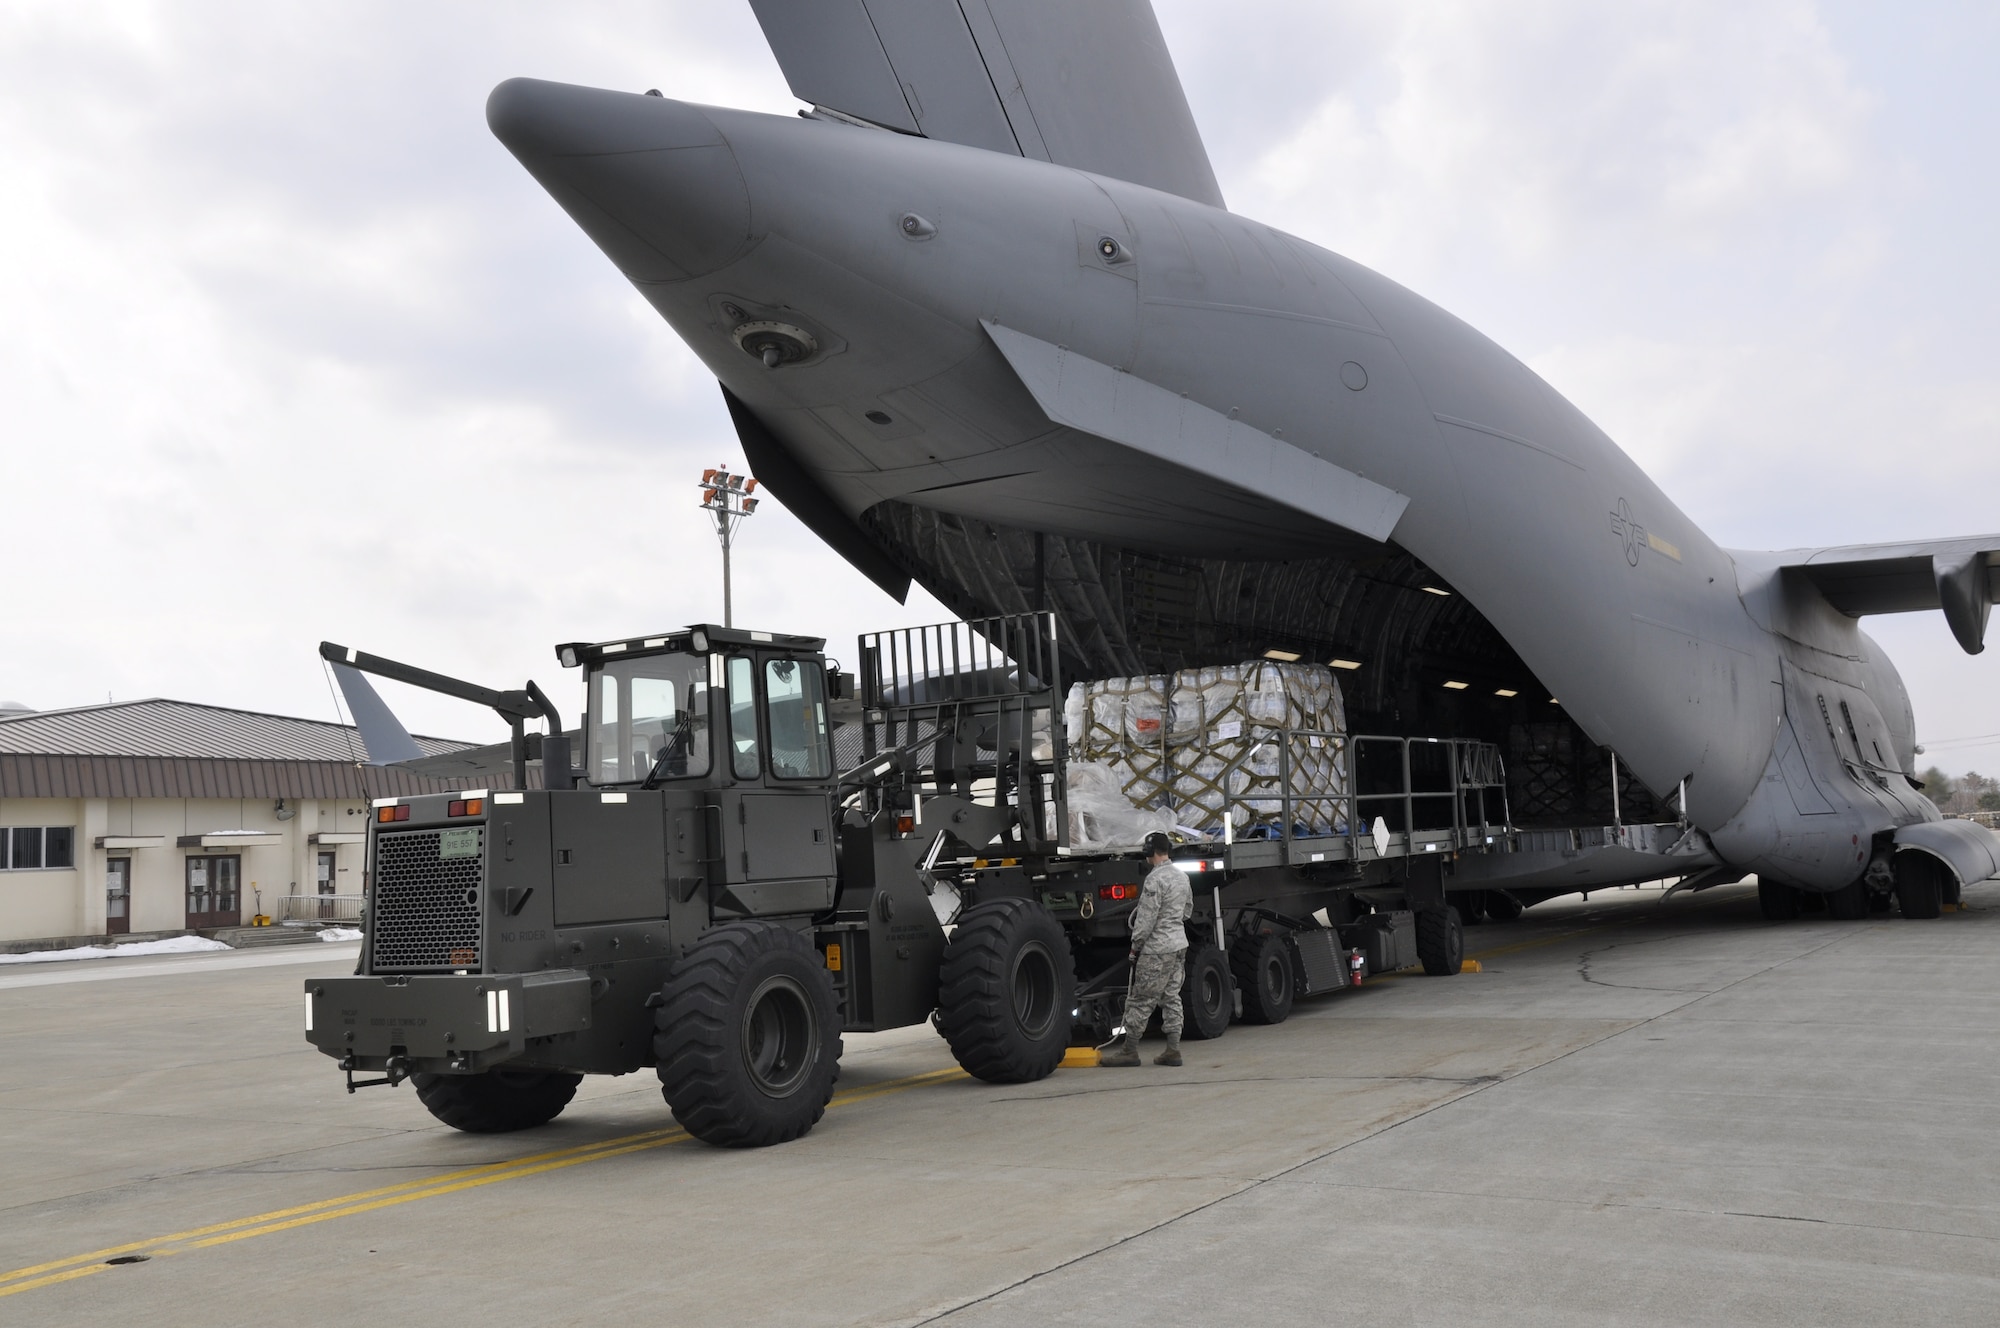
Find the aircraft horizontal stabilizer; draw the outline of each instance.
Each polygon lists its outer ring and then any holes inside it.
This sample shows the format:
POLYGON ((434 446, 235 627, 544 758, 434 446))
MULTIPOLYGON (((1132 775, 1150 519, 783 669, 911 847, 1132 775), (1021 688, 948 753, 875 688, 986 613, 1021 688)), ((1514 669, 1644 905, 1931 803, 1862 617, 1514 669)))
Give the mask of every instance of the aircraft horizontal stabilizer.
POLYGON ((2000 534, 1965 538, 1787 551, 1776 556, 1781 567, 1805 575, 1836 609, 1851 616, 1942 609, 1956 639, 1967 653, 1980 654, 1991 606, 2000 593, 2000 534))
POLYGON ((1898 828, 1895 833, 1895 842, 1899 848, 1920 849, 1942 860, 1958 878, 1961 885, 1968 885, 2000 875, 2000 835, 1966 819, 1918 822, 1898 828))
POLYGON ((795 96, 826 110, 897 131, 1065 165, 1163 190, 1221 208, 1222 196, 1149 0, 751 0, 753 10, 795 96))
POLYGON ((1379 542, 1387 542, 1409 501, 1408 497, 1157 385, 1026 334, 984 320, 983 326, 1050 421, 1113 442, 1379 542))

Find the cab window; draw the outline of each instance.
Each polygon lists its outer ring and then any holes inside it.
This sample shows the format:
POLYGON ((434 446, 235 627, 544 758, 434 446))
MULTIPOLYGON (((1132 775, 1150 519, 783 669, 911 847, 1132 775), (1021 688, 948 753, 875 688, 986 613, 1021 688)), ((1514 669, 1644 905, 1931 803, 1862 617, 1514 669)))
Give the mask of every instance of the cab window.
POLYGON ((597 672, 589 695, 587 771, 595 785, 644 781, 657 767, 663 780, 706 774, 709 768, 707 663, 705 657, 671 654, 612 661, 597 672))
POLYGON ((755 779, 760 773, 761 767, 754 686, 755 676, 753 661, 745 657, 731 657, 728 662, 727 674, 733 775, 740 779, 755 779))
POLYGON ((815 660, 771 659, 765 664, 765 691, 771 752, 770 759, 771 773, 778 778, 825 780, 831 773, 824 690, 824 670, 815 660))

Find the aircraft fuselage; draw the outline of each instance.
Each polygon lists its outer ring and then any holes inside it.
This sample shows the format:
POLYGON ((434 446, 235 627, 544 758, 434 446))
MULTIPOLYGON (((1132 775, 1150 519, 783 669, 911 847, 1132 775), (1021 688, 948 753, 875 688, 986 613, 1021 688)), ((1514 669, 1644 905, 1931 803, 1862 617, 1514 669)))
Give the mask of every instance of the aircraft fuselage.
POLYGON ((1379 542, 1239 473, 1226 456, 1193 466, 1055 421, 995 339, 1046 349, 1081 376, 1109 370, 1186 402, 1189 419, 1223 420, 1254 445, 1284 447, 1303 484, 1381 488, 1407 499, 1388 536, 1478 609, 1592 740, 1612 748, 1655 793, 1686 789, 1686 814, 1726 863, 1820 890, 1860 874, 1885 830, 1937 814, 1901 777, 1915 756, 1907 696, 1881 650, 1811 588, 1721 550, 1595 425, 1518 360, 1461 321, 1382 276, 1314 245, 1216 207, 1066 167, 822 119, 791 119, 517 79, 495 90, 488 115, 497 133, 820 488, 851 517, 891 502, 1130 547, 1217 557, 1311 557, 1379 542))

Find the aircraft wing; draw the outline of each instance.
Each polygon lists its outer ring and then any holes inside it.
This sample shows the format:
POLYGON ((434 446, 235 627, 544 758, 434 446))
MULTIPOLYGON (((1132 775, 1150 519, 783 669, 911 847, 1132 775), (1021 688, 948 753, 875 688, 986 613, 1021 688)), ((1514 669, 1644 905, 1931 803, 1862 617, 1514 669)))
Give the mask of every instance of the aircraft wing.
POLYGON ((1808 578, 1834 607, 1851 616, 1942 609, 1957 640, 1968 653, 1980 653, 1991 606, 2000 593, 2000 534, 1952 539, 1786 551, 1776 556, 1780 566, 1808 578))
POLYGON ((1149 0, 751 0, 753 10, 795 96, 822 109, 893 130, 1066 165, 1222 207, 1224 201, 1149 0))

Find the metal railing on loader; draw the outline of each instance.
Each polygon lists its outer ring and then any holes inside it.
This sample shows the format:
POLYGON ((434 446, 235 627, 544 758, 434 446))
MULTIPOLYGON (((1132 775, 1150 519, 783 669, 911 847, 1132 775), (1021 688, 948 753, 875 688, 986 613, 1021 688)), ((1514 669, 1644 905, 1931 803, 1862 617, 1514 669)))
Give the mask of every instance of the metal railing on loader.
POLYGON ((1504 761, 1495 745, 1469 740, 1345 734, 1253 724, 1253 741, 1209 780, 1227 788, 1262 749, 1275 745, 1278 757, 1275 787, 1226 796, 1224 822, 1224 855, 1232 868, 1408 856, 1429 852, 1508 847, 1511 827, 1506 795, 1504 761), (1301 792, 1295 770, 1306 749, 1330 749, 1344 776, 1333 790, 1301 792))
POLYGON ((1056 619, 1052 613, 1031 613, 871 633, 860 637, 858 696, 864 712, 856 735, 842 735, 841 766, 861 770, 890 757, 896 776, 857 784, 857 795, 871 814, 882 809, 884 799, 911 799, 888 805, 914 814, 916 798, 947 795, 1012 813, 1002 842, 1007 853, 1050 853, 1066 842, 1068 822, 1061 711, 1063 687, 1056 619))

